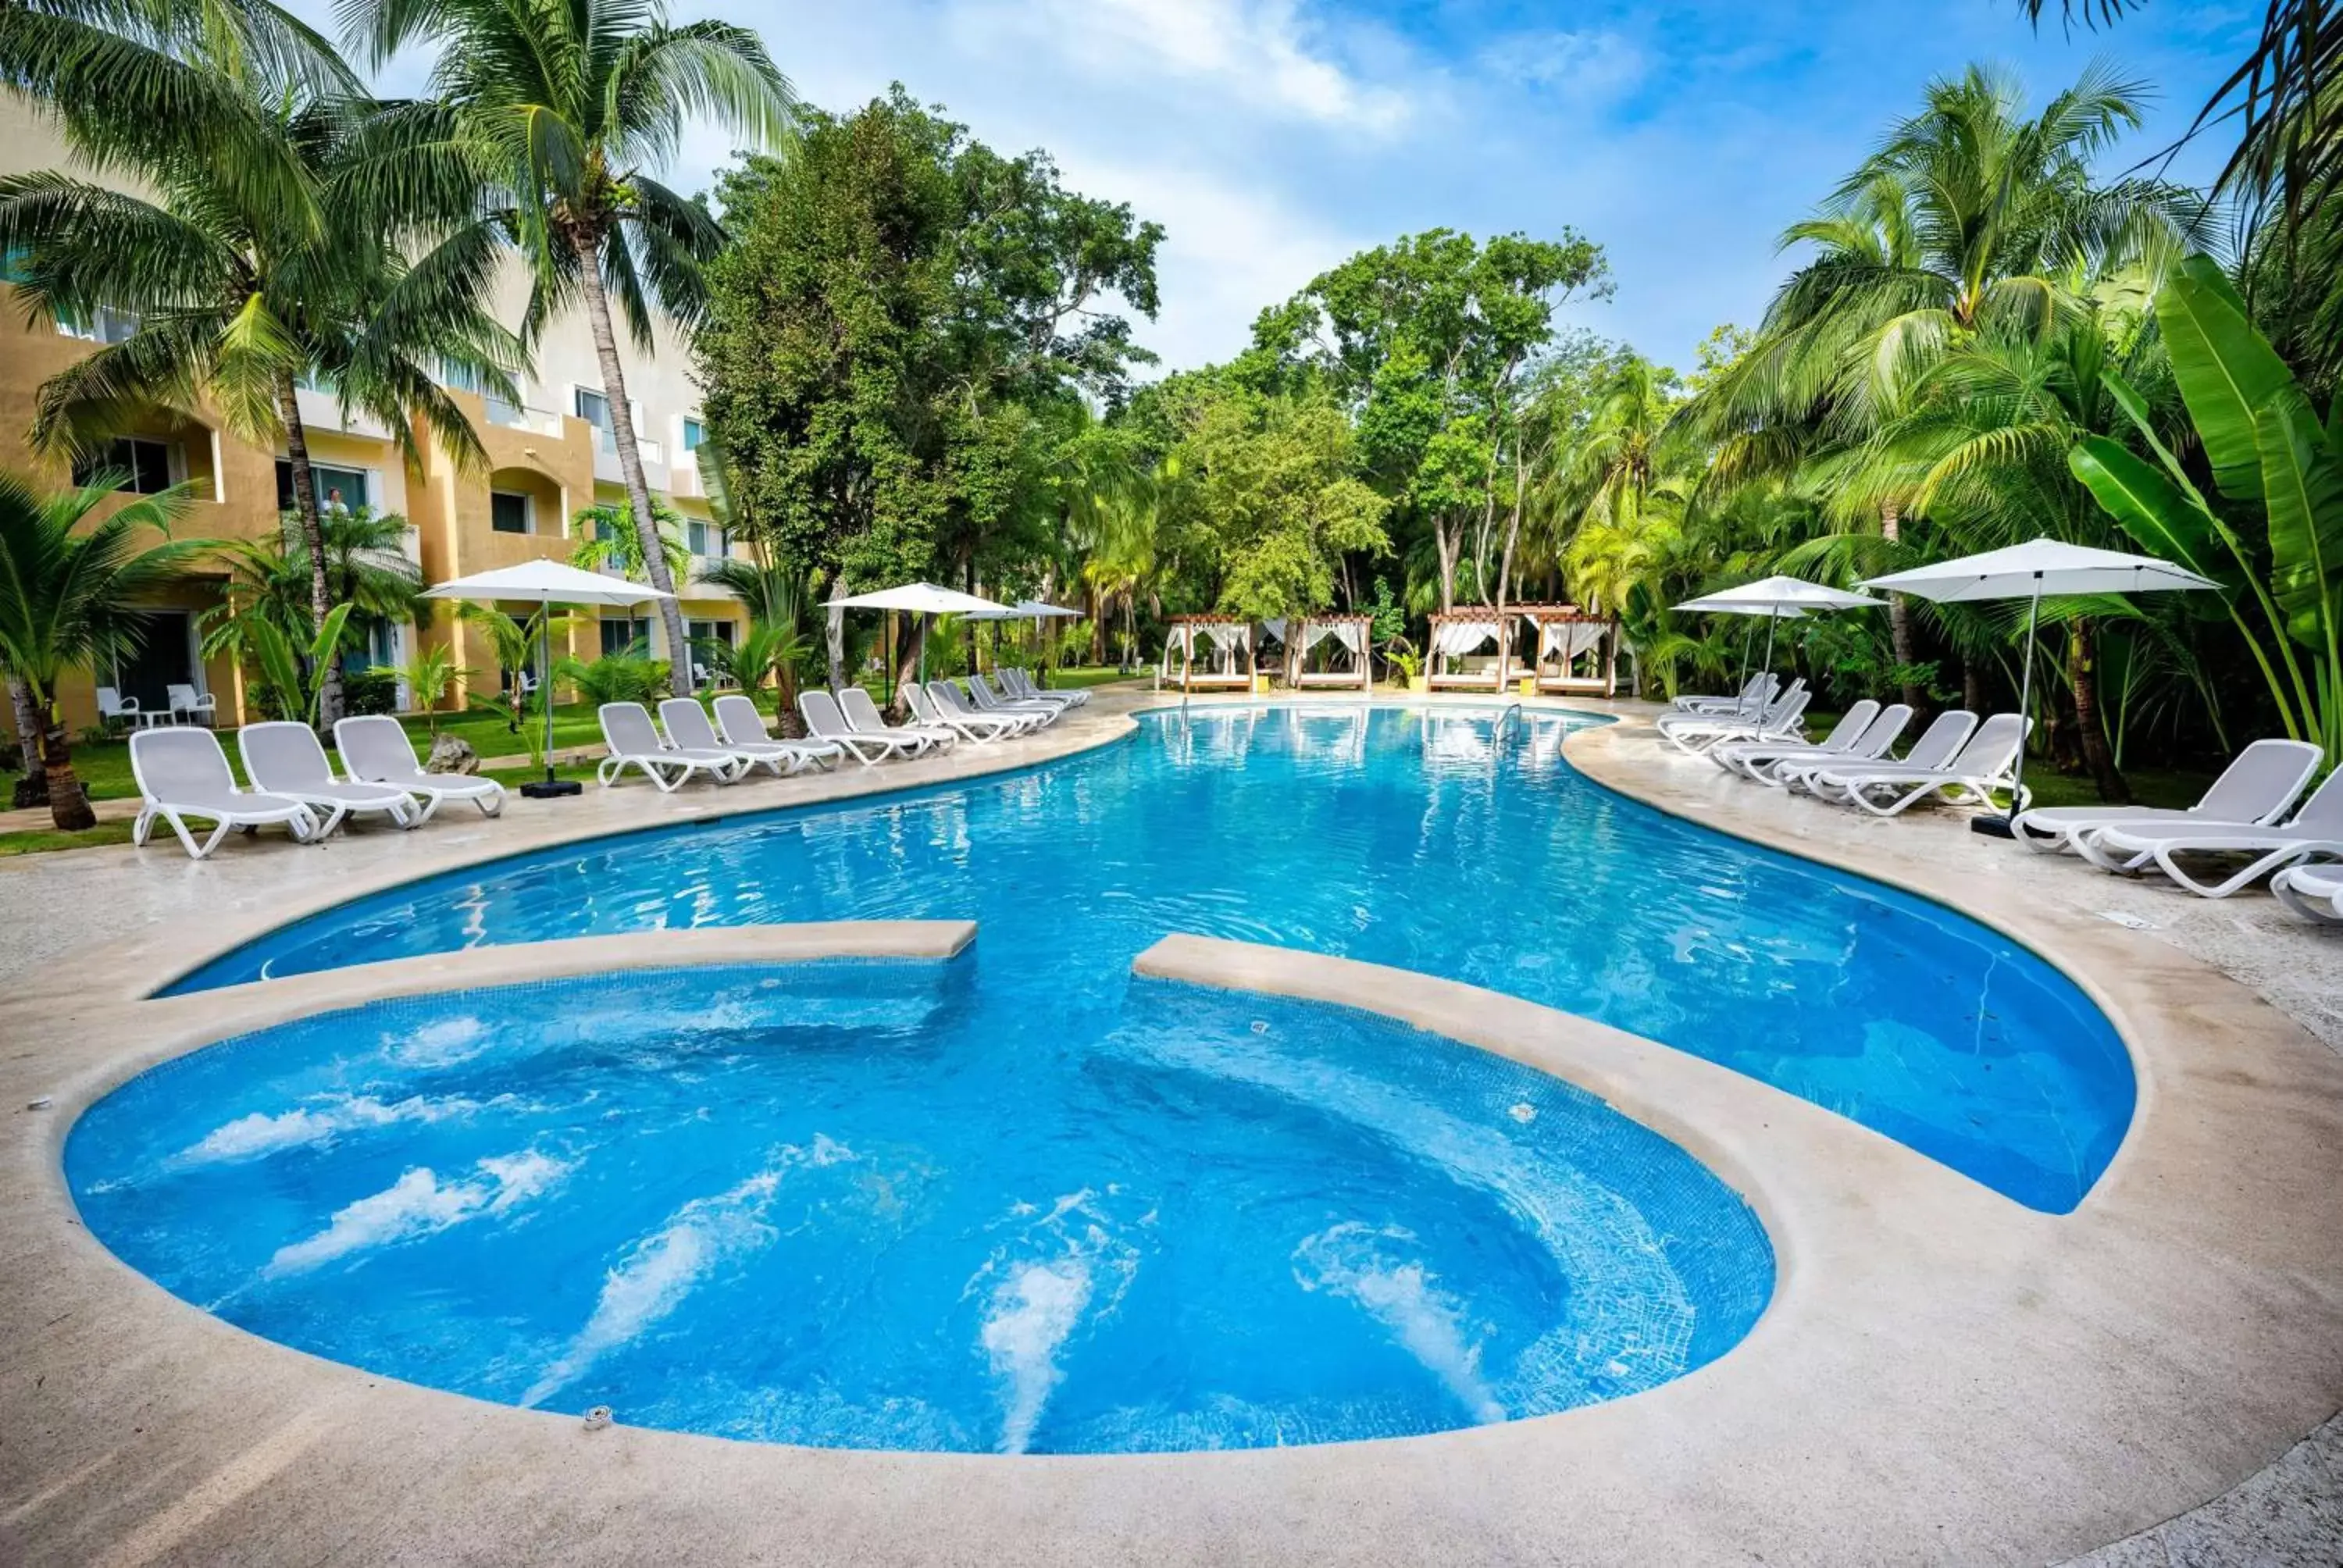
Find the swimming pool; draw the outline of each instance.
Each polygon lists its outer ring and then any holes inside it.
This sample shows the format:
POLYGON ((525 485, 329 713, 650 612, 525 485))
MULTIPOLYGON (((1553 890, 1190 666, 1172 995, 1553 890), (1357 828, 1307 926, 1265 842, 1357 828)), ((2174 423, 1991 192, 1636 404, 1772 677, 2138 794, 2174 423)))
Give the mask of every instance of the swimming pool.
POLYGON ((976 985, 1073 1037, 1100 1034, 1135 954, 1168 932, 1183 931, 1312 949, 1465 980, 1594 1019, 1720 1062, 1848 1116, 2036 1210, 2071 1211, 2107 1165, 2128 1127, 2136 1091, 2127 1052, 2103 1014, 2063 974, 2005 937, 1930 901, 1672 819, 1585 780, 1562 759, 1562 738, 1593 719, 1560 714, 1355 707, 1176 709, 1145 716, 1136 739, 1036 769, 863 803, 799 809, 636 834, 504 860, 363 899, 286 928, 191 973, 173 992, 471 945, 662 928, 845 918, 967 918, 980 921, 976 985))
POLYGON ((942 964, 856 960, 655 970, 380 1001, 206 1048, 132 1080, 75 1123, 65 1169, 92 1233, 168 1289, 261 1335, 371 1371, 498 1402, 733 1438, 867 1448, 1081 1453, 1248 1447, 1407 1435, 1550 1412, 1640 1392, 1704 1364, 1741 1340, 1769 1302, 1775 1272, 1767 1238, 1742 1200, 1679 1148, 1570 1086, 1503 1059, 1344 1010, 1141 980, 1065 1012, 1005 1001, 968 957, 942 964))

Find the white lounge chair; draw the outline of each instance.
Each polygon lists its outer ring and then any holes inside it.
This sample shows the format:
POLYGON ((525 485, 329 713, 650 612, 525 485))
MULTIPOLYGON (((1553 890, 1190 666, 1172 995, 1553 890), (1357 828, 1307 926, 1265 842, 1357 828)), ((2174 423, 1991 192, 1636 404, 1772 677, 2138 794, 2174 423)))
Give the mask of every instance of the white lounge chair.
POLYGON ((1851 755, 1880 711, 1880 704, 1867 698, 1852 704, 1820 742, 1800 742, 1761 740, 1736 740, 1722 742, 1707 750, 1708 759, 1725 770, 1755 776, 1749 759, 1770 762, 1789 755, 1805 753, 1833 757, 1851 755))
MULTIPOLYGON (((1938 767, 1916 766, 1909 758, 1903 763, 1834 764, 1812 772, 1810 786, 1817 796, 1883 817, 1893 817, 1925 799, 1939 799, 1949 804, 1994 804, 1993 791, 2016 787, 2015 765, 2030 723, 2013 712, 1986 718, 1955 754, 1938 767)), ((2013 809, 2024 809, 2025 800, 2018 799, 2013 809)))
POLYGON ((247 777, 256 790, 301 801, 321 815, 320 838, 330 833, 350 818, 374 814, 387 816, 400 829, 411 829, 418 819, 413 797, 403 789, 382 784, 342 781, 335 777, 330 761, 313 729, 297 721, 269 721, 245 726, 237 733, 238 750, 247 777))
POLYGON ((957 681, 941 680, 930 683, 928 689, 931 698, 942 710, 955 717, 997 720, 1012 725, 1012 733, 1024 734, 1038 729, 1049 721, 1047 716, 1033 710, 1011 711, 999 709, 985 710, 975 707, 957 681))
POLYGON ((842 748, 832 742, 819 740, 792 740, 773 737, 765 726, 763 716, 748 695, 735 691, 715 697, 712 703, 717 730, 726 749, 760 754, 769 749, 783 754, 791 761, 790 772, 809 766, 827 770, 845 755, 842 748))
POLYGON ((1069 689, 1053 690, 1039 688, 1029 672, 1020 667, 1001 670, 1005 686, 1015 695, 1024 699, 1062 701, 1067 707, 1080 707, 1089 703, 1091 693, 1085 689, 1069 689))
MULTIPOLYGON (((1799 772, 1867 760, 1888 760, 1894 743, 1901 738, 1914 711, 1908 704, 1892 703, 1879 712, 1853 746, 1838 756, 1820 757, 1792 752, 1775 754, 1771 759, 1755 761, 1745 771, 1748 776, 1771 788, 1788 789, 1797 782, 1799 772)), ((1963 740, 1968 730, 1962 730, 1963 740)))
POLYGON ((887 758, 916 756, 926 749, 925 743, 916 737, 888 730, 879 733, 860 733, 847 722, 837 698, 829 691, 809 689, 799 694, 799 708, 810 733, 819 739, 840 746, 867 768, 887 758))
POLYGON ((2273 739, 2256 741, 2241 751, 2193 807, 2184 809, 2093 806, 2044 808, 2022 812, 2011 820, 2014 837, 2037 849, 2055 854, 2074 848, 2077 837, 2104 828, 2214 822, 2261 825, 2278 821, 2296 803, 2323 759, 2322 748, 2310 742, 2273 739))
POLYGON ((747 765, 732 751, 692 749, 664 744, 643 705, 632 701, 601 704, 597 713, 608 753, 598 767, 597 780, 605 788, 612 787, 629 767, 638 769, 663 792, 671 792, 696 773, 704 773, 725 786, 737 780, 747 765))
POLYGON ((1053 708, 1061 714, 1080 706, 1086 693, 1065 691, 1044 691, 1034 688, 1021 671, 1005 668, 995 668, 991 678, 993 687, 1007 701, 1053 708))
POLYGON ((2279 869, 2300 861, 2343 859, 2343 769, 2337 769, 2283 826, 2241 822, 2131 823, 2113 825, 2086 832, 2076 839, 2076 849, 2095 864, 2123 874, 2142 871, 2152 862, 2180 886, 2207 898, 2224 898, 2279 869), (2217 882, 2202 882, 2180 868, 2179 858, 2197 855, 2250 858, 2244 868, 2217 882))
POLYGON ((977 711, 997 713, 1019 713, 1038 716, 1043 725, 1055 722, 1064 710, 1057 705, 1037 701, 1030 702, 1008 699, 994 689, 982 675, 967 677, 962 683, 977 711))
MULTIPOLYGON (((1901 764, 1921 769, 1938 769, 1956 757, 1977 727, 1976 716, 1966 710, 1951 710, 1939 714, 1900 759, 1882 755, 1881 766, 1901 764)), ((1785 759, 1774 767, 1770 778, 1788 788, 1821 794, 1815 784, 1818 776, 1826 771, 1847 771, 1846 759, 1807 761, 1785 759)))
POLYGON ((2271 891, 2284 908, 2303 918, 2325 924, 2343 924, 2343 864, 2298 865, 2279 871, 2271 880, 2271 891))
POLYGON ((1739 692, 1734 695, 1692 694, 1676 697, 1671 706, 1674 711, 1685 713, 1729 713, 1746 710, 1755 705, 1771 700, 1779 689, 1778 678, 1770 672, 1761 671, 1748 677, 1739 692))
POLYGON ((837 693, 843 717, 855 733, 915 737, 924 743, 920 750, 949 749, 960 740, 959 733, 944 728, 916 723, 891 726, 885 720, 867 689, 858 686, 849 686, 837 693))
POLYGON ((319 821, 310 808, 298 799, 240 789, 215 733, 204 729, 161 728, 140 730, 129 738, 131 769, 141 793, 141 810, 134 825, 133 845, 145 846, 157 819, 168 823, 192 859, 206 859, 231 829, 285 824, 297 841, 313 842, 321 835, 319 821), (186 823, 189 817, 214 822, 210 834, 199 844, 186 823))
POLYGON ((1698 755, 1715 745, 1731 740, 1783 740, 1803 745, 1803 716, 1810 699, 1802 678, 1795 681, 1755 716, 1713 716, 1671 713, 1661 717, 1656 725, 1665 741, 1689 755, 1698 755))
POLYGON ((1025 727, 1007 715, 974 713, 947 708, 934 696, 935 682, 925 688, 915 682, 903 688, 915 715, 923 727, 946 729, 972 742, 991 744, 1022 731, 1025 727))
POLYGON ((736 763, 736 778, 744 777, 759 764, 778 777, 795 769, 796 764, 777 747, 752 748, 730 745, 719 739, 706 709, 696 698, 669 698, 659 702, 657 714, 669 749, 688 751, 720 752, 731 756, 736 763))
POLYGON ((336 749, 346 772, 352 780, 395 787, 419 802, 414 825, 427 821, 446 800, 469 800, 487 817, 498 817, 505 805, 506 792, 497 780, 458 774, 431 774, 418 765, 407 733, 396 719, 380 715, 343 718, 335 726, 336 749))

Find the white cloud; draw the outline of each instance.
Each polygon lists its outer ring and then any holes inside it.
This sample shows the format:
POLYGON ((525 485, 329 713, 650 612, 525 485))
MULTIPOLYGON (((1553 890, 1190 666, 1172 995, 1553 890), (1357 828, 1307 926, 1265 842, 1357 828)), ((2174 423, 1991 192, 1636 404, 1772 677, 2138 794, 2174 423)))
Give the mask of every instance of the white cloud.
POLYGON ((1291 117, 1380 133, 1393 131, 1410 116, 1410 97, 1393 86, 1363 81, 1322 50, 1294 0, 978 0, 953 12, 953 26, 960 38, 978 47, 1012 43, 1051 49, 1087 75, 1172 77, 1291 117))
POLYGON ((1611 31, 1553 29, 1515 34, 1496 41, 1483 51, 1480 62, 1491 74, 1574 106, 1600 106, 1624 95, 1642 83, 1649 65, 1641 48, 1623 35, 1611 31))
POLYGON ((1318 274, 1373 240, 1345 234, 1267 185, 1233 178, 1206 166, 1096 164, 1069 156, 1062 172, 1075 188, 1129 201, 1140 216, 1164 224, 1168 235, 1157 258, 1161 310, 1156 322, 1135 322, 1137 339, 1163 357, 1167 368, 1181 368, 1227 357, 1249 346, 1252 319, 1261 309, 1289 297, 1318 274))

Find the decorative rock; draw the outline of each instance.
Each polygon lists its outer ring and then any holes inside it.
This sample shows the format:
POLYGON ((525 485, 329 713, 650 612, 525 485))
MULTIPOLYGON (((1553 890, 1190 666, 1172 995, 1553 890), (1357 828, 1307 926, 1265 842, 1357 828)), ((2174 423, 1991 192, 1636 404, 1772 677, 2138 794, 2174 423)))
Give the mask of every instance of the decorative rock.
POLYGON ((479 758, 470 742, 452 734, 443 733, 435 737, 425 768, 426 772, 472 775, 478 770, 479 758))

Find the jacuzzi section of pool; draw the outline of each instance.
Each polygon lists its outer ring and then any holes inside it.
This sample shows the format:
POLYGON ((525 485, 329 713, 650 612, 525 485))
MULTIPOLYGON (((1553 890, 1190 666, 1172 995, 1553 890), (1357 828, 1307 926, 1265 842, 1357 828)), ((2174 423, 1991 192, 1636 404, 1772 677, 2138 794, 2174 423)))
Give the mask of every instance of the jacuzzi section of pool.
POLYGON ((1119 995, 1131 958, 1171 931, 1308 948, 1474 983, 1602 1021, 1722 1063, 1855 1119, 2038 1211, 2070 1211, 2106 1169, 2129 1124, 2136 1090, 2127 1052, 2106 1019, 2069 980, 2011 940, 1941 906, 1659 813, 1584 779, 1561 759, 1563 737, 1589 719, 1357 706, 1194 709, 1148 716, 1136 740, 1039 769, 890 799, 626 836, 498 862, 357 901, 284 929, 194 973, 176 991, 477 945, 678 927, 853 918, 972 918, 980 923, 980 983, 1046 1014, 1119 995))
POLYGON ((1073 1032, 976 984, 970 963, 844 962, 666 970, 385 1001, 246 1036, 164 1064, 97 1102, 69 1135, 66 1174, 93 1233, 174 1292, 263 1336, 374 1372, 498 1402, 573 1412, 608 1404, 622 1422, 747 1439, 863 1448, 1086 1452, 1245 1447, 1413 1434, 1549 1412, 1650 1389, 1728 1351, 1764 1312, 1775 1274, 1766 1236, 1739 1197, 1678 1147, 1561 1081, 1468 1047, 1346 1010, 1136 980, 1073 1032))

